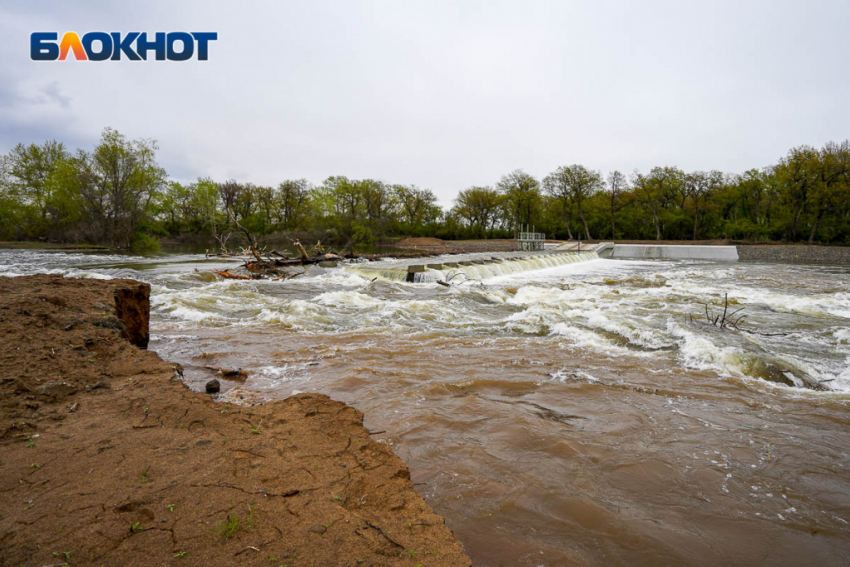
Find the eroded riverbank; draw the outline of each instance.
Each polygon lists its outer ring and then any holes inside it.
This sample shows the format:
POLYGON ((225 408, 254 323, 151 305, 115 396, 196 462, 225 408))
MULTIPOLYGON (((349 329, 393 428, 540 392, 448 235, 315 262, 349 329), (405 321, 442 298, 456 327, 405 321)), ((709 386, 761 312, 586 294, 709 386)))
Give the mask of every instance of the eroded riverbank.
POLYGON ((210 565, 470 565, 458 540, 414 490, 407 467, 386 445, 372 440, 359 411, 322 395, 305 394, 260 406, 222 404, 184 387, 174 365, 163 361, 153 352, 133 347, 122 336, 145 343, 146 285, 126 280, 67 280, 58 275, 0 279, 0 447, 0 554, 3 565, 210 565))

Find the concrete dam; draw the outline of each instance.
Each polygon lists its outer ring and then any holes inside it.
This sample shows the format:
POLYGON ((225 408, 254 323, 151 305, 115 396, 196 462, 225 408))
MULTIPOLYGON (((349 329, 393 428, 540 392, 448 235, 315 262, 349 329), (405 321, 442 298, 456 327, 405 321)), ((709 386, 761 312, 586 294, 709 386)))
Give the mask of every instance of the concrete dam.
POLYGON ((718 261, 738 261, 736 246, 653 245, 637 244, 618 244, 604 242, 593 244, 566 243, 542 251, 526 252, 490 252, 439 256, 425 260, 421 259, 412 262, 388 261, 346 266, 346 271, 368 279, 422 283, 480 281, 499 276, 544 269, 601 258, 618 259, 688 259, 718 261))

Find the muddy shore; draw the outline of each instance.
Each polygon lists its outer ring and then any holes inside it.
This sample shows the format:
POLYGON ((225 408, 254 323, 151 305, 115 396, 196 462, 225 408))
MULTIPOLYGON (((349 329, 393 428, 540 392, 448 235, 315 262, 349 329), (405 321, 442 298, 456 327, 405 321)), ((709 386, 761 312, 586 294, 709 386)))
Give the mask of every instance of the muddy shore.
POLYGON ((372 440, 359 411, 323 396, 302 394, 277 402, 249 407, 221 404, 182 385, 180 368, 139 347, 147 344, 148 285, 128 280, 74 280, 51 275, 0 279, 0 519, 0 565, 185 565, 338 566, 347 565, 464 566, 472 564, 453 534, 414 489, 408 469, 387 445, 372 440))

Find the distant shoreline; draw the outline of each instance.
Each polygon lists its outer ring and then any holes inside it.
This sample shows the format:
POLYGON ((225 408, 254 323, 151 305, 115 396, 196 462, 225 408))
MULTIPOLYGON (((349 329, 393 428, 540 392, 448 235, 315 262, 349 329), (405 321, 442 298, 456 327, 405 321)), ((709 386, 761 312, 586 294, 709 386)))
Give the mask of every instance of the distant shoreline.
POLYGON ((33 241, 0 241, 0 249, 25 249, 48 250, 81 250, 102 251, 117 250, 113 247, 84 244, 62 243, 52 243, 33 241))

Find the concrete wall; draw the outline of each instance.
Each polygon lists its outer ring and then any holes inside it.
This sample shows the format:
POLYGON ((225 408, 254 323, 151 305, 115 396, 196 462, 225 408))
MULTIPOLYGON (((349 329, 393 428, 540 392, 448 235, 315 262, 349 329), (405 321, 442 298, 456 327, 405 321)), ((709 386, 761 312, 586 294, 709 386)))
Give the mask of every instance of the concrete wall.
POLYGON ((711 246, 689 245, 656 245, 634 244, 614 244, 611 257, 615 259, 692 259, 726 261, 738 261, 738 253, 735 246, 711 246))

